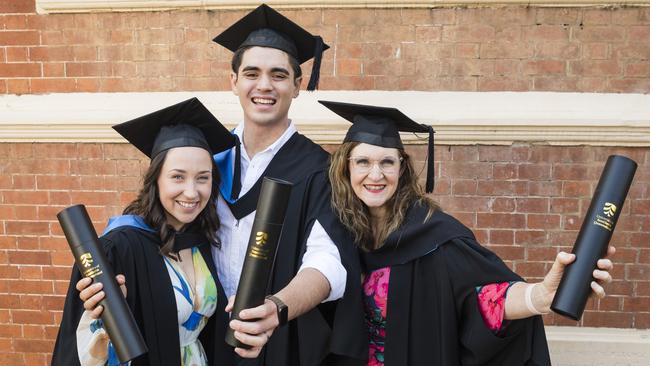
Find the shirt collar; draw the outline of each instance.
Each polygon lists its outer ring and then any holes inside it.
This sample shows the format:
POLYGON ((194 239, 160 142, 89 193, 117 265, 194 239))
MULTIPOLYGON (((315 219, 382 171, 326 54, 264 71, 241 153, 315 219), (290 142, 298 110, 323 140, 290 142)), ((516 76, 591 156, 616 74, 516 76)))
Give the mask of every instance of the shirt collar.
MULTIPOLYGON (((265 149, 259 152, 260 153, 271 152, 274 156, 280 148, 286 143, 297 130, 294 124, 289 119, 289 124, 287 128, 281 136, 274 142, 265 149)), ((242 122, 235 128, 234 132, 242 142, 243 140, 244 122, 242 122)), ((245 155, 245 149, 242 149, 242 155, 245 155)))

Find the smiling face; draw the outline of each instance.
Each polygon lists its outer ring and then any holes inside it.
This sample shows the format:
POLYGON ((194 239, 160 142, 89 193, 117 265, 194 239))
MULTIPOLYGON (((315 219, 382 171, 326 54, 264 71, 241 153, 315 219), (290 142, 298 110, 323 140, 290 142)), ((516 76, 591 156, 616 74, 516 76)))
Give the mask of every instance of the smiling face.
POLYGON ((185 225, 192 222, 206 206, 211 197, 212 185, 212 158, 207 150, 196 147, 177 147, 168 151, 157 181, 160 202, 163 206, 168 224, 178 231, 185 225))
POLYGON ((258 46, 245 50, 237 73, 231 73, 231 87, 234 94, 238 96, 244 112, 244 117, 246 122, 262 125, 268 125, 288 122, 288 111, 293 98, 298 97, 301 77, 295 78, 287 53, 277 49, 258 46))
POLYGON ((379 217, 383 217, 387 209, 386 204, 395 193, 397 189, 400 175, 400 155, 398 150, 394 148, 386 148, 365 143, 361 143, 352 149, 350 153, 348 166, 350 174, 350 183, 355 194, 369 209, 372 216, 379 217))

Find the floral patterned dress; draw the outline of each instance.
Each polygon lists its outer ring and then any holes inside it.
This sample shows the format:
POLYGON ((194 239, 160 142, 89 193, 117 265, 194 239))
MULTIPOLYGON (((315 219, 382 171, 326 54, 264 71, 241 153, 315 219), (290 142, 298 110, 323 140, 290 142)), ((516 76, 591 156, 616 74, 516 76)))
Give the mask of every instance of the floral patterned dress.
MULTIPOLYGON (((390 275, 391 267, 384 267, 370 272, 365 278, 363 282, 366 323, 369 333, 369 359, 368 366, 384 366, 384 351, 386 335, 386 316, 390 275)), ((504 319, 505 299, 508 289, 515 282, 505 282, 476 287, 478 299, 479 310, 487 327, 495 332, 501 329, 504 319)))
MULTIPOLYGON (((179 331, 181 366, 207 366, 208 362, 203 348, 198 338, 201 331, 207 323, 209 317, 215 312, 217 304, 217 286, 206 263, 197 247, 191 248, 194 268, 195 287, 193 291, 179 265, 174 261, 164 256, 164 261, 173 287, 177 308, 177 318, 179 326, 179 331)), ((87 310, 83 315, 77 328, 77 345, 81 366, 100 365, 114 366, 119 365, 115 351, 102 324, 101 320, 91 318, 87 310)))

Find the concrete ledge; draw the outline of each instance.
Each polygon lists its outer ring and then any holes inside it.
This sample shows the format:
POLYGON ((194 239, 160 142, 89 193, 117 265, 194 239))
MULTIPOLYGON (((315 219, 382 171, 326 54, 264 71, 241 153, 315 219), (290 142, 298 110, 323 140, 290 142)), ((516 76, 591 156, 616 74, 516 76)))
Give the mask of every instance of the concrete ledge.
MULTIPOLYGON (((559 145, 650 146, 650 95, 530 92, 424 92, 402 91, 320 91, 312 93, 302 91, 292 106, 290 117, 295 121, 299 130, 319 143, 341 143, 349 124, 317 102, 320 99, 396 107, 418 122, 432 124, 436 131, 436 141, 445 144, 471 144, 508 145, 519 142, 559 145)), ((38 95, 0 95, 0 141, 16 142, 124 142, 109 126, 140 116, 191 97, 197 96, 226 126, 232 127, 243 118, 237 98, 230 92, 175 92, 171 93, 69 93, 38 95)), ((403 138, 409 143, 426 143, 425 136, 407 136, 403 138)))
POLYGON ((552 365, 557 366, 604 366, 616 365, 645 366, 650 365, 650 330, 602 328, 547 326, 546 331, 551 355, 552 365))
MULTIPOLYGON (((479 1, 473 0, 404 0, 400 1, 390 0, 372 0, 368 1, 358 0, 268 0, 264 2, 276 8, 369 8, 425 8, 466 6, 470 7, 489 6, 495 7, 504 6, 572 7, 599 6, 650 6, 650 0, 624 0, 616 1, 594 0, 485 0, 479 1)), ((36 0, 36 8, 38 13, 64 13, 97 12, 152 11, 161 11, 179 9, 244 9, 253 8, 259 5, 260 1, 242 0, 36 0)))

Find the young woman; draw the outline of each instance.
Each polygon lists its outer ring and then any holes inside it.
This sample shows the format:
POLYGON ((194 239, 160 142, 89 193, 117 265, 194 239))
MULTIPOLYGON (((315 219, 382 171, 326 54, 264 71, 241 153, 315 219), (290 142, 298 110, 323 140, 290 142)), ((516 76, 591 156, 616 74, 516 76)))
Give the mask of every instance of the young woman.
MULTIPOLYGON (((432 144, 432 128, 415 123, 396 109, 331 102, 320 102, 353 123, 341 147, 332 155, 329 175, 332 186, 332 202, 342 222, 355 236, 356 244, 360 247, 365 273, 363 284, 367 327, 369 334, 369 365, 405 366, 412 365, 549 365, 550 361, 540 314, 548 313, 564 267, 575 259, 572 254, 559 253, 552 268, 541 283, 528 284, 508 269, 498 257, 478 243, 469 229, 444 212, 425 195, 418 183, 411 159, 404 150, 398 131, 429 132, 432 144)), ((601 259, 594 274, 596 281, 610 282, 611 260, 601 259)), ((604 289, 594 280, 591 287, 597 296, 604 297, 604 289)), ((433 188, 429 173, 428 192, 433 188)), ((432 161, 431 144, 428 160, 432 161)))
MULTIPOLYGON (((126 299, 148 347, 148 353, 131 361, 131 365, 203 365, 214 364, 231 365, 233 351, 223 342, 228 318, 224 310, 227 301, 216 274, 210 248, 220 244, 216 234, 219 225, 214 200, 220 182, 212 155, 233 146, 233 137, 197 99, 189 100, 113 127, 123 136, 150 158, 151 162, 137 197, 124 211, 124 215, 112 219, 100 240, 116 273, 122 274, 117 281, 126 285, 126 299)), ((52 359, 52 365, 116 365, 117 361, 112 344, 99 319, 103 308, 98 303, 104 296, 100 283, 92 284, 90 279, 81 279, 79 272, 74 269, 64 308, 63 316, 52 359)))

